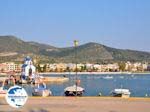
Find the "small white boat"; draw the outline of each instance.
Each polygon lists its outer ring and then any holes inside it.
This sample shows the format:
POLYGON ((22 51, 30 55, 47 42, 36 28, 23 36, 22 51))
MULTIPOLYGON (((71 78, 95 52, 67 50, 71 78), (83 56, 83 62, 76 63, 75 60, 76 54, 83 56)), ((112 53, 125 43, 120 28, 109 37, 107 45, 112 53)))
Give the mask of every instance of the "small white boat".
POLYGON ((38 96, 47 97, 52 95, 52 92, 48 89, 46 88, 46 84, 44 83, 40 83, 42 84, 38 84, 36 88, 35 87, 32 93, 33 96, 38 96))
POLYGON ((117 97, 129 98, 131 93, 130 93, 129 89, 114 89, 111 93, 112 96, 117 97))
POLYGON ((136 76, 133 74, 130 76, 133 78, 136 76))
POLYGON ((102 78, 104 79, 113 79, 113 76, 106 76, 104 77, 102 78))
POLYGON ((123 79, 124 79, 124 76, 121 76, 118 78, 123 79))
POLYGON ((127 74, 132 74, 132 72, 127 72, 127 74))
POLYGON ((83 92, 84 92, 84 88, 74 85, 69 87, 68 87, 64 89, 64 92, 66 96, 82 96, 83 92))

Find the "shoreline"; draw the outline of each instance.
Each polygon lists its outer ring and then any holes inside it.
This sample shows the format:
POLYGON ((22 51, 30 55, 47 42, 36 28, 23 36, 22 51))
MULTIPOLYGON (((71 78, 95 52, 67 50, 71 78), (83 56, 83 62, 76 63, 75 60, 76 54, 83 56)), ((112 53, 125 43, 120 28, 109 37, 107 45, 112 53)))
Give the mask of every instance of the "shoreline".
MULTIPOLYGON (((83 75, 119 75, 117 74, 126 75, 133 75, 140 74, 138 75, 146 74, 150 74, 150 72, 77 72, 78 73, 76 74, 83 75)), ((76 72, 45 72, 43 73, 37 73, 40 75, 56 75, 54 74, 59 75, 67 75, 65 74, 75 75, 76 73, 76 72)))
MULTIPOLYGON (((150 74, 150 72, 77 72, 78 73, 76 74, 83 75, 119 75, 117 74, 122 75, 139 75, 150 74)), ((44 72, 42 73, 37 73, 40 75, 68 75, 66 74, 75 75, 76 73, 76 72, 44 72)), ((2 76, 6 76, 9 74, 7 73, 0 73, 0 77, 2 76)), ((22 73, 20 73, 15 73, 15 75, 18 75, 22 73)))

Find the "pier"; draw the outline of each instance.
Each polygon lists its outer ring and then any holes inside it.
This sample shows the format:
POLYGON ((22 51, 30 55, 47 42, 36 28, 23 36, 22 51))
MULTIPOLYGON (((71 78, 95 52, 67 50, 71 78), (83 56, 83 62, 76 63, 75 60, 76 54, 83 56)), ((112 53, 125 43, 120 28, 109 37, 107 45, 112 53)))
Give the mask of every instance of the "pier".
POLYGON ((42 78, 43 80, 43 82, 48 83, 61 83, 69 81, 69 78, 59 77, 46 77, 42 78))

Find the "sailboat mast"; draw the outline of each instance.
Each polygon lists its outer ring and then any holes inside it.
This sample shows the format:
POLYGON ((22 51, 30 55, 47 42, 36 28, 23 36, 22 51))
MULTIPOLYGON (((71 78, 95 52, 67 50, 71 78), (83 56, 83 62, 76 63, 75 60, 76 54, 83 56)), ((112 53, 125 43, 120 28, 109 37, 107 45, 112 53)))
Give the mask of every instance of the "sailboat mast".
POLYGON ((77 51, 78 41, 76 40, 74 40, 75 53, 75 62, 76 66, 75 70, 76 74, 76 84, 75 82, 76 86, 76 97, 77 95, 77 51))

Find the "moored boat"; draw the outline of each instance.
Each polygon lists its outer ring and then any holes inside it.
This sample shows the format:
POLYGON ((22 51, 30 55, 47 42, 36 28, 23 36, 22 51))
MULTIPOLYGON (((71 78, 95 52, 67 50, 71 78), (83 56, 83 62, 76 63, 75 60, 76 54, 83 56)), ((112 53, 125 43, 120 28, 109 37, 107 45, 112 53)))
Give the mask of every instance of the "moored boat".
POLYGON ((37 85, 38 86, 34 88, 32 94, 34 96, 38 96, 47 97, 52 95, 52 92, 48 89, 47 88, 45 83, 41 83, 37 85))
POLYGON ((65 96, 82 96, 84 92, 84 88, 74 85, 66 88, 65 87, 64 94, 65 92, 65 96))
POLYGON ((130 93, 131 94, 129 90, 130 89, 114 89, 111 93, 112 96, 117 97, 121 97, 126 98, 130 97, 130 93))
POLYGON ((103 77, 103 79, 108 79, 106 80, 113 79, 113 76, 107 76, 103 77))

